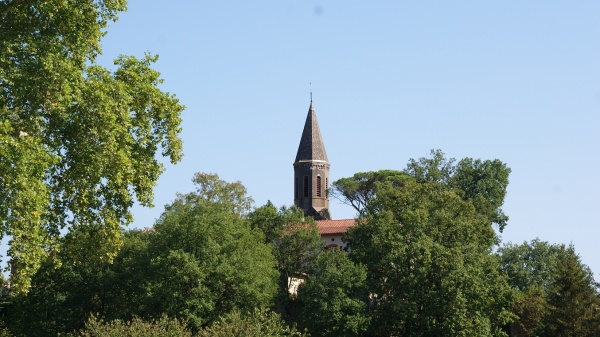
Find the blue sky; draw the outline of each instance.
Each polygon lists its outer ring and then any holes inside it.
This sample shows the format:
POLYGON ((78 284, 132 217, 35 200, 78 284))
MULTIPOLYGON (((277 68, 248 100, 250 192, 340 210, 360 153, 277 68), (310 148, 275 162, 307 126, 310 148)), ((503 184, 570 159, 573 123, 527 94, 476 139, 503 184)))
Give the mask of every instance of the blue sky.
MULTIPOLYGON (((147 51, 161 56, 156 66, 165 80, 163 89, 175 94, 187 108, 183 116, 184 159, 177 166, 168 165, 155 190, 155 209, 135 207, 133 227, 149 227, 178 192, 191 192, 193 172, 212 172, 229 181, 241 180, 259 207, 270 200, 277 206, 293 204, 293 163, 309 105, 311 85, 315 107, 330 162, 332 181, 362 171, 405 168, 408 159, 428 156, 431 149, 442 149, 448 157, 463 158, 500 159, 512 169, 504 210, 511 220, 502 235, 503 241, 518 243, 538 237, 553 243, 572 243, 599 280, 600 171, 600 2, 498 1, 435 2, 431 1, 315 1, 293 0, 261 1, 132 1, 117 23, 112 23, 103 42, 104 54, 99 61, 106 66, 119 54, 142 56, 147 51)), ((331 200, 333 218, 353 217, 352 209, 331 200)))

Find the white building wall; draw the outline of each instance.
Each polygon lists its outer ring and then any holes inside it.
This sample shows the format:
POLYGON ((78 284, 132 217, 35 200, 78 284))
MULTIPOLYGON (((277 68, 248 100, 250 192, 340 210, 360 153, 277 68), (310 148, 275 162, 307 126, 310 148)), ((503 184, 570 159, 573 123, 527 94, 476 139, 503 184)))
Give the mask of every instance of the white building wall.
POLYGON ((324 234, 320 236, 324 244, 324 247, 327 247, 329 245, 334 244, 343 248, 347 245, 342 241, 342 234, 324 234))

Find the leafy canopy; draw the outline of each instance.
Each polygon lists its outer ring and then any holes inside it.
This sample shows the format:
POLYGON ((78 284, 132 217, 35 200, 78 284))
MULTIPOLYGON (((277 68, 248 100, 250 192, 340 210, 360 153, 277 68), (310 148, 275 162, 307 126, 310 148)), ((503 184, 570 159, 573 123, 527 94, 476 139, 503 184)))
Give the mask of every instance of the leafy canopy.
POLYGON ((349 258, 346 252, 339 249, 335 249, 320 254, 315 263, 314 269, 309 275, 305 283, 300 287, 299 296, 302 306, 302 320, 313 336, 362 336, 368 330, 370 319, 367 310, 367 300, 369 296, 366 290, 366 267, 354 264, 349 258))
POLYGON ((364 215, 370 202, 377 198, 378 192, 378 186, 385 184, 400 186, 411 177, 419 183, 435 183, 439 188, 452 190, 464 200, 470 201, 475 207, 478 213, 485 215, 491 223, 497 224, 501 232, 507 224, 508 218, 502 211, 510 170, 505 164, 498 160, 485 160, 465 158, 456 163, 454 158, 446 159, 442 150, 432 150, 430 158, 411 159, 403 172, 391 170, 383 170, 372 172, 359 172, 348 178, 342 178, 332 183, 331 194, 342 202, 351 206, 357 211, 359 216, 364 215))
POLYGON ((18 291, 27 291, 30 280, 44 258, 62 249, 80 260, 90 257, 100 260, 113 260, 122 243, 121 227, 133 221, 130 209, 136 199, 141 205, 152 206, 152 189, 164 168, 155 156, 159 153, 174 163, 181 159, 180 114, 184 108, 174 96, 158 89, 162 80, 152 66, 158 57, 149 55, 140 58, 121 56, 115 60, 115 69, 111 71, 96 64, 96 58, 101 52, 100 40, 105 33, 109 22, 116 20, 118 13, 126 9, 124 0, 43 1, 30 0, 1 0, 0 5, 0 173, 0 236, 10 236, 8 255, 15 272, 11 278, 11 289, 18 291), (66 237, 62 239, 60 233, 66 229, 66 237))
POLYGON ((517 297, 513 307, 513 312, 518 318, 512 325, 512 330, 523 336, 596 336, 600 334, 600 289, 590 269, 582 263, 573 246, 553 244, 536 239, 522 244, 506 244, 498 250, 498 258, 500 262, 500 270, 506 277, 517 297))
POLYGON ((385 170, 375 172, 357 173, 353 177, 341 179, 333 183, 332 194, 356 208, 359 218, 358 224, 350 229, 344 239, 349 247, 349 257, 356 264, 365 266, 370 320, 368 335, 379 336, 450 336, 461 335, 504 336, 503 327, 513 318, 510 308, 512 294, 504 276, 499 273, 497 260, 491 252, 499 240, 491 224, 496 224, 503 230, 507 219, 500 208, 504 200, 510 169, 499 160, 485 161, 466 158, 456 164, 454 159, 446 159, 440 150, 432 152, 430 158, 411 159, 404 172, 385 170))
POLYGON ((90 314, 97 314, 107 321, 133 321, 138 317, 148 322, 166 315, 186 322, 187 326, 195 332, 233 311, 250 312, 256 307, 266 307, 272 304, 277 288, 276 261, 269 245, 265 244, 263 235, 250 227, 243 212, 249 200, 243 185, 238 182, 231 183, 220 180, 217 175, 200 173, 194 176, 197 188, 195 192, 178 195, 151 229, 125 231, 124 245, 112 264, 102 261, 76 264, 70 255, 63 252, 59 254, 62 266, 57 269, 46 263, 34 276, 30 293, 16 296, 8 319, 11 331, 27 336, 54 336, 83 328, 90 314), (220 186, 207 192, 206 186, 220 186), (231 200, 231 195, 239 196, 231 200))
POLYGON ((377 189, 377 196, 367 206, 363 220, 349 230, 345 238, 350 248, 349 256, 356 263, 363 264, 367 269, 367 286, 371 299, 371 335, 378 336, 400 335, 405 336, 447 336, 461 335, 500 336, 502 327, 511 317, 509 310, 510 292, 505 280, 498 271, 497 260, 490 254, 497 238, 486 217, 478 213, 471 202, 463 199, 460 195, 437 182, 419 182, 415 179, 408 179, 403 184, 379 183, 377 189))

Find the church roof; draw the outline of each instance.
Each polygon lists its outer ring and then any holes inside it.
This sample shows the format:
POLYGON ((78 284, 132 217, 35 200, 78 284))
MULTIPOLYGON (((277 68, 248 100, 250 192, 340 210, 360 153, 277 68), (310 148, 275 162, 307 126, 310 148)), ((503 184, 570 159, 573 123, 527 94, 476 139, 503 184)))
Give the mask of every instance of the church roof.
POLYGON ((348 228, 353 227, 356 223, 356 219, 342 219, 340 220, 320 220, 316 221, 318 226, 319 234, 323 235, 326 234, 341 234, 346 232, 348 228))
POLYGON ((328 160, 323 141, 321 135, 315 112, 313 106, 312 99, 304 127, 295 162, 306 161, 321 161, 328 162, 328 160))

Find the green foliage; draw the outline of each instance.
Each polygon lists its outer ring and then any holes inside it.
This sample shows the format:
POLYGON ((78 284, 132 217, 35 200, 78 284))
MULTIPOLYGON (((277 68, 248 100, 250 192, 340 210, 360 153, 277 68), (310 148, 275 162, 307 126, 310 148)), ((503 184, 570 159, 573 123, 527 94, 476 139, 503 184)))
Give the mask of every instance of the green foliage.
POLYGON ((188 203, 208 203, 215 206, 223 207, 227 211, 240 216, 246 213, 250 210, 253 201, 251 197, 247 196, 247 189, 238 181, 231 183, 219 179, 218 174, 196 173, 192 180, 196 187, 196 192, 184 195, 178 195, 178 199, 183 200, 188 203))
POLYGON ((170 319, 166 316, 161 317, 160 319, 147 322, 137 317, 134 318, 130 321, 125 322, 121 320, 117 320, 106 322, 93 316, 86 323, 86 327, 75 335, 79 337, 121 337, 125 336, 146 337, 191 337, 192 333, 185 328, 185 324, 175 319, 170 319))
POLYGON ((410 159, 404 172, 405 172, 413 177, 419 182, 434 182, 442 185, 449 186, 450 184, 451 178, 454 174, 456 170, 454 164, 456 160, 454 158, 446 159, 443 152, 439 150, 431 150, 431 158, 427 158, 423 157, 416 160, 412 158, 410 159))
POLYGON ((376 196, 376 184, 380 182, 385 182, 400 183, 406 178, 406 174, 398 171, 388 170, 382 170, 374 172, 362 172, 354 174, 351 178, 342 178, 334 182, 330 190, 330 194, 342 202, 353 207, 359 214, 363 214, 367 206, 376 196))
POLYGON ((526 242, 520 245, 508 244, 498 250, 501 270, 506 277, 518 296, 512 311, 519 317, 512 325, 512 330, 523 336, 596 336, 600 334, 600 296, 598 285, 595 281, 589 268, 582 263, 573 246, 553 245, 535 239, 530 244, 526 242))
POLYGON ((151 237, 152 258, 150 268, 154 276, 148 290, 151 294, 148 307, 159 309, 152 314, 166 313, 170 316, 186 318, 195 329, 236 308, 247 310, 257 306, 271 304, 276 288, 274 281, 276 277, 275 262, 270 247, 263 242, 264 238, 261 233, 251 230, 243 216, 250 199, 245 196, 245 188, 239 183, 226 183, 219 180, 217 175, 197 174, 193 181, 199 185, 196 192, 179 196, 166 210, 154 227, 155 232, 151 237))
POLYGON ((575 252, 572 245, 567 248, 563 247, 561 254, 557 255, 556 267, 553 274, 553 279, 548 298, 548 303, 550 307, 550 313, 545 319, 545 336, 564 337, 587 336, 591 337, 600 335, 600 295, 598 291, 598 285, 594 280, 590 269, 581 263, 580 258, 575 252))
POLYGON ((516 336, 528 337, 537 335, 543 320, 549 310, 544 291, 537 287, 533 287, 524 292, 518 292, 513 305, 513 312, 518 318, 511 323, 511 335, 516 336))
POLYGON ((97 313, 106 320, 131 320, 137 316, 146 320, 157 319, 164 315, 184 320, 189 327, 195 331, 235 309, 249 311, 255 307, 271 305, 276 291, 276 263, 269 245, 264 244, 264 235, 250 228, 243 213, 248 198, 242 184, 221 182, 216 175, 197 174, 196 178, 201 177, 202 186, 220 186, 219 190, 210 188, 209 197, 204 194, 205 188, 198 188, 196 192, 180 195, 171 203, 152 229, 125 232, 123 248, 113 263, 75 263, 69 254, 60 255, 61 266, 58 270, 47 264, 34 277, 30 293, 16 297, 11 315, 11 331, 24 335, 53 335, 81 329, 88 316, 97 313), (230 198, 234 193, 240 197, 230 198))
POLYGON ((67 333, 81 328, 91 313, 102 312, 104 302, 103 294, 107 292, 107 285, 104 281, 107 271, 107 263, 75 264, 67 254, 60 254, 59 259, 62 264, 60 268, 56 268, 50 260, 44 263, 32 279, 30 291, 26 294, 19 294, 14 296, 11 307, 8 312, 7 324, 11 332, 18 336, 55 336, 60 333, 67 333))
POLYGON ((507 220, 501 209, 506 192, 510 170, 499 160, 485 161, 466 158, 456 163, 456 159, 446 159, 441 151, 432 151, 430 158, 411 159, 404 172, 386 170, 375 172, 357 173, 353 177, 341 179, 333 183, 332 193, 358 210, 359 224, 348 231, 345 240, 350 248, 350 259, 367 267, 367 286, 371 297, 369 306, 372 317, 370 334, 377 336, 469 335, 486 336, 503 335, 501 328, 513 317, 508 310, 511 302, 511 292, 503 276, 499 274, 497 261, 490 253, 499 240, 491 225, 496 223, 502 231, 507 220))
POLYGON ((458 193, 466 200, 472 201, 478 213, 485 215, 491 222, 499 226, 501 233, 507 224, 508 218, 503 212, 501 208, 503 204, 508 184, 508 178, 511 171, 507 166, 498 159, 481 161, 480 159, 464 158, 457 163, 455 172, 451 179, 450 186, 459 191, 458 193))
POLYGON ((349 230, 345 239, 350 247, 350 259, 367 267, 367 286, 371 295, 372 335, 379 336, 399 335, 406 336, 449 336, 462 335, 495 336, 503 335, 501 328, 512 318, 508 309, 510 302, 510 291, 504 278, 499 274, 497 262, 491 254, 491 249, 498 240, 489 220, 485 215, 478 212, 473 202, 451 187, 436 173, 431 180, 403 179, 400 183, 388 181, 376 183, 376 196, 366 205, 364 220, 349 230))
POLYGON ((502 272, 506 276, 511 287, 519 291, 526 292, 533 288, 538 288, 542 289, 544 293, 548 293, 553 280, 553 276, 557 261, 557 257, 561 252, 562 248, 558 245, 554 245, 535 239, 529 243, 525 242, 519 245, 508 243, 498 249, 498 255, 500 262, 500 268, 502 272))
POLYGON ((198 337, 229 337, 233 336, 246 337, 307 337, 308 335, 299 331, 294 327, 290 327, 283 321, 279 315, 273 312, 263 309, 257 308, 247 314, 244 314, 238 310, 233 311, 214 323, 210 326, 198 332, 198 337))
POLYGON ((414 177, 417 181, 422 183, 431 182, 436 183, 441 187, 449 188, 453 190, 464 199, 472 202, 478 213, 485 215, 490 222, 498 225, 501 232, 507 224, 508 218, 503 212, 501 208, 503 204, 508 184, 508 178, 511 171, 505 164, 496 159, 483 161, 479 159, 465 158, 461 160, 455 165, 455 158, 446 159, 442 150, 431 150, 431 158, 411 159, 404 172, 414 177))
POLYGON ((331 195, 356 209, 359 216, 364 215, 367 207, 378 195, 378 187, 382 184, 391 184, 395 186, 402 186, 412 176, 417 183, 433 183, 437 188, 454 190, 463 200, 471 201, 478 213, 485 215, 489 222, 497 224, 501 232, 506 225, 508 218, 501 209, 506 193, 510 171, 500 160, 485 160, 465 158, 455 164, 455 158, 446 159, 443 152, 439 150, 431 150, 431 158, 411 159, 404 172, 389 170, 356 173, 353 177, 340 179, 332 183, 331 195))
MULTIPOLYGON (((311 270, 316 258, 321 252, 323 244, 320 238, 316 224, 313 222, 304 224, 288 224, 283 231, 275 249, 275 254, 278 261, 278 268, 280 272, 287 280, 291 277, 306 273, 311 270)), ((288 283, 286 289, 289 289, 290 284, 288 283)))
POLYGON ((266 242, 272 246, 274 254, 277 260, 277 268, 279 272, 279 295, 287 298, 291 285, 291 278, 310 271, 316 258, 320 254, 323 245, 314 219, 310 217, 305 217, 302 210, 294 206, 288 208, 284 206, 277 210, 270 200, 267 204, 254 210, 248 217, 251 227, 260 231, 264 234, 266 242))
POLYGON ((16 293, 27 291, 32 276, 48 256, 54 257, 59 249, 71 255, 75 261, 112 261, 122 244, 121 227, 132 222, 130 209, 135 201, 147 206, 152 204, 154 186, 164 166, 155 158, 159 152, 175 163, 181 159, 180 114, 184 108, 173 95, 161 91, 158 87, 162 81, 152 65, 158 58, 148 55, 142 58, 122 56, 115 60, 116 70, 110 71, 95 64, 96 56, 101 52, 100 41, 109 22, 117 19, 117 14, 125 9, 125 0, 45 1, 2 0, 0 4, 0 173, 0 236, 10 236, 8 255, 16 273, 11 276, 11 287, 16 293), (66 238, 60 240, 60 229, 68 228, 66 238))
POLYGON ((299 296, 302 306, 302 318, 304 323, 310 331, 312 336, 361 336, 368 330, 370 318, 367 312, 367 306, 369 294, 366 290, 366 270, 363 266, 354 264, 343 251, 337 249, 320 255, 316 261, 314 270, 308 277, 307 282, 300 287, 299 296))
POLYGON ((268 201, 266 205, 257 208, 248 215, 248 219, 251 227, 262 232, 265 236, 265 242, 269 244, 273 244, 280 240, 283 230, 289 225, 308 223, 309 224, 313 224, 315 220, 310 217, 305 218, 304 212, 300 209, 294 206, 290 207, 283 206, 278 209, 273 205, 271 201, 268 201))

